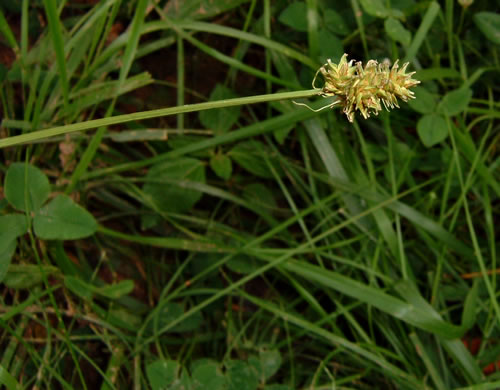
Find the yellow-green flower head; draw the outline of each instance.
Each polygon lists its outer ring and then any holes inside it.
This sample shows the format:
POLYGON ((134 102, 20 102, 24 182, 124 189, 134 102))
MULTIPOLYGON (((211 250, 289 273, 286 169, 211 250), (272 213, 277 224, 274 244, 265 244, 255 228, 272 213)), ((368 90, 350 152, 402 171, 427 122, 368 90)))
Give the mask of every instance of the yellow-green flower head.
POLYGON ((458 2, 463 8, 467 8, 475 1, 473 0, 458 0, 458 2))
POLYGON ((337 96, 345 114, 352 123, 356 109, 360 112, 366 120, 371 114, 377 115, 382 109, 382 104, 387 110, 398 106, 398 98, 406 102, 415 96, 410 88, 421 82, 410 77, 416 72, 406 73, 407 62, 400 69, 397 60, 391 69, 387 63, 380 64, 374 60, 368 61, 364 68, 361 62, 347 61, 347 54, 343 54, 339 64, 333 64, 330 59, 319 71, 325 79, 325 83, 321 91, 322 96, 337 96))

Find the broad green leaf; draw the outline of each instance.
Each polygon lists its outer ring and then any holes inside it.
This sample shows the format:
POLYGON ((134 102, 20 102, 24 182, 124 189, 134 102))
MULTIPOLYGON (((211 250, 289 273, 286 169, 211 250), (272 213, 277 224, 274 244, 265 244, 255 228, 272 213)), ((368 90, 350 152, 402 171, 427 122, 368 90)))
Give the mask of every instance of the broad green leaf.
POLYGON ((254 204, 258 205, 260 207, 264 207, 270 209, 277 209, 277 203, 272 190, 267 186, 261 183, 252 183, 245 187, 243 194, 243 197, 254 204))
POLYGON ((230 158, 226 155, 222 154, 216 154, 211 157, 210 162, 210 166, 214 172, 217 176, 224 180, 228 180, 231 176, 232 170, 232 162, 230 158))
POLYGON ((434 112, 436 107, 436 100, 434 96, 423 87, 417 87, 413 89, 415 95, 415 99, 409 99, 408 103, 412 109, 420 113, 425 114, 429 114, 434 112))
POLYGON ((479 12, 474 15, 474 21, 476 25, 483 34, 491 41, 496 44, 500 44, 500 14, 491 12, 479 12))
POLYGON ((146 374, 152 390, 187 390, 191 388, 190 381, 185 369, 176 361, 170 360, 156 360, 146 366, 146 374))
POLYGON ((7 274, 9 265, 10 265, 11 261, 16 249, 17 245, 16 239, 8 241, 2 238, 2 242, 0 244, 0 281, 1 283, 7 274))
POLYGON ((11 265, 9 267, 8 272, 3 281, 6 286, 13 289, 28 289, 32 288, 43 281, 43 273, 47 277, 59 271, 56 267, 46 265, 38 266, 40 265, 24 264, 19 264, 11 265))
POLYGON ((228 381, 228 386, 227 390, 256 390, 259 384, 258 377, 258 373, 256 369, 252 366, 245 362, 240 360, 229 360, 226 364, 226 373, 228 381))
POLYGON ((27 232, 28 227, 27 226, 26 216, 19 214, 9 214, 4 216, 0 216, 0 283, 7 273, 8 268, 17 245, 16 239, 27 232))
POLYGON ((329 30, 336 34, 343 36, 349 35, 352 31, 346 22, 346 19, 333 9, 329 8, 324 13, 324 19, 325 27, 329 30))
MULTIPOLYGON (((161 305, 160 309, 155 311, 155 315, 150 320, 147 324, 146 328, 150 333, 154 333, 155 329, 158 331, 180 317, 184 314, 184 307, 178 303, 172 302, 168 302, 161 305)), ((169 332, 185 332, 192 331, 200 327, 203 321, 203 318, 201 312, 196 312, 184 321, 181 322, 170 329, 169 332)))
POLYGON ((28 206, 29 211, 37 212, 47 199, 50 193, 50 185, 47 176, 38 168, 32 165, 23 163, 12 163, 7 171, 4 184, 5 196, 11 205, 15 208, 21 211, 26 211, 26 201, 28 206), (28 188, 27 195, 25 189, 28 188))
POLYGON ((410 45, 412 36, 410 31, 405 28, 400 21, 394 18, 390 17, 385 20, 384 25, 385 30, 389 37, 395 41, 399 42, 405 47, 410 45))
MULTIPOLYGON (((220 135, 226 133, 236 122, 240 114, 240 106, 235 106, 233 107, 227 107, 223 109, 217 109, 201 111, 199 114, 200 121, 205 128, 213 130, 216 135, 220 135)), ((210 101, 217 101, 226 99, 230 99, 238 97, 233 91, 223 85, 217 84, 210 96, 210 101)))
POLYGON ((205 169, 202 162, 193 158, 178 158, 152 166, 146 176, 146 182, 144 186, 144 191, 160 211, 182 213, 191 209, 202 196, 201 192, 191 189, 182 187, 183 181, 192 181, 205 183, 205 169))
POLYGON ((259 268, 259 263, 254 259, 244 254, 238 254, 230 258, 226 263, 226 265, 231 271, 242 274, 249 274, 253 272, 259 268))
POLYGON ((438 112, 446 115, 453 116, 465 111, 471 99, 472 95, 472 91, 471 89, 463 87, 447 93, 443 98, 438 106, 438 112))
POLYGON ((384 18, 392 16, 398 18, 403 18, 404 14, 400 11, 396 9, 390 9, 386 7, 383 0, 359 0, 362 6, 367 14, 380 18, 384 18))
POLYGON ((261 365, 263 375, 264 374, 266 381, 270 379, 274 375, 275 375, 281 366, 282 362, 282 358, 279 350, 270 350, 266 351, 259 351, 259 358, 261 365))
POLYGON ((236 163, 251 173, 259 177, 266 178, 272 178, 274 177, 262 155, 265 154, 269 159, 280 176, 283 174, 282 170, 270 151, 261 141, 244 141, 236 145, 228 154, 236 163))
POLYGON ((448 130, 447 126, 446 121, 441 115, 437 114, 427 114, 420 118, 417 124, 417 131, 420 138, 423 144, 427 147, 431 147, 440 142, 444 140, 448 135, 448 130))
POLYGON ((332 33, 325 29, 321 29, 318 34, 321 44, 320 49, 320 54, 323 60, 326 62, 326 59, 330 59, 334 62, 338 62, 344 53, 344 49, 343 47, 342 40, 332 33))
POLYGON ((214 361, 207 359, 203 359, 193 363, 192 372, 191 379, 192 377, 192 390, 203 390, 207 389, 214 390, 226 390, 226 379, 221 370, 218 363, 214 361))
POLYGON ((26 233, 28 229, 27 223, 26 216, 22 214, 8 214, 0 217, 0 249, 4 243, 9 242, 26 233))
POLYGON ((157 214, 147 213, 149 212, 145 211, 141 214, 141 229, 144 231, 152 228, 158 225, 164 220, 161 215, 157 214))
POLYGON ((304 32, 308 31, 307 12, 307 7, 305 2, 300 1, 294 2, 289 5, 283 10, 279 16, 278 20, 282 23, 292 28, 297 31, 304 32))
POLYGON ((248 362, 258 370, 261 383, 264 383, 270 379, 279 369, 282 363, 282 359, 279 350, 261 350, 258 356, 251 356, 248 362))
POLYGON ((42 239, 49 240, 53 239, 64 240, 69 240, 78 239, 90 236, 97 231, 97 223, 92 214, 76 203, 69 197, 65 195, 59 195, 38 211, 35 216, 33 222, 35 234, 42 239))

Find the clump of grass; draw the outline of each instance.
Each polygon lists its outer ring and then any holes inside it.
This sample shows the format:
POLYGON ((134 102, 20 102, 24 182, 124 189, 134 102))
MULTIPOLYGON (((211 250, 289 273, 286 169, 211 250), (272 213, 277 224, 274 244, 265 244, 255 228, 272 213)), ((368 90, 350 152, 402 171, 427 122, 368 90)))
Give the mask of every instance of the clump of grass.
POLYGON ((256 2, 210 2, 194 8, 191 2, 152 6, 145 0, 126 5, 112 1, 60 6, 53 0, 44 0, 42 9, 27 1, 0 10, 0 28, 15 62, 0 68, 2 182, 5 198, 0 203, 0 385, 8 388, 158 389, 163 388, 252 390, 353 388, 422 389, 499 388, 496 366, 500 320, 495 219, 500 192, 496 152, 498 118, 493 71, 498 70, 494 12, 480 10, 481 4, 459 9, 454 2, 379 2, 337 1, 334 7, 322 2, 265 3, 262 14, 256 2), (332 100, 313 100, 310 111, 289 103, 320 95, 332 100), (388 63, 387 58, 412 62, 416 75, 388 63), (326 83, 320 88, 306 89, 318 68, 326 83), (344 53, 365 53, 366 65, 348 60, 344 53), (381 109, 398 105, 398 99, 409 102, 389 114, 381 109), (369 120, 357 121, 356 111, 369 120), (317 110, 339 106, 342 110, 317 110))

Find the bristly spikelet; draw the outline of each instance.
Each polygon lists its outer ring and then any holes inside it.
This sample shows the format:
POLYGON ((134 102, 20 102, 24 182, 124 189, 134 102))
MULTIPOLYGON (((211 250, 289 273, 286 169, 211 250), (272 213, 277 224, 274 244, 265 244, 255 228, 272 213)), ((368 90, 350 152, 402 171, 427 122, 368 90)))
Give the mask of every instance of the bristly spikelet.
POLYGON ((410 89, 421 82, 410 77, 416 72, 406 73, 407 62, 400 69, 397 60, 391 68, 386 64, 380 64, 374 60, 368 61, 364 68, 361 62, 347 61, 347 54, 343 54, 339 64, 335 64, 330 60, 319 70, 325 79, 325 83, 321 91, 322 96, 335 96, 339 99, 338 104, 342 105, 344 112, 351 123, 354 118, 355 111, 359 110, 366 120, 371 114, 377 115, 382 109, 382 103, 387 110, 398 106, 398 98, 406 102, 415 96, 410 89))

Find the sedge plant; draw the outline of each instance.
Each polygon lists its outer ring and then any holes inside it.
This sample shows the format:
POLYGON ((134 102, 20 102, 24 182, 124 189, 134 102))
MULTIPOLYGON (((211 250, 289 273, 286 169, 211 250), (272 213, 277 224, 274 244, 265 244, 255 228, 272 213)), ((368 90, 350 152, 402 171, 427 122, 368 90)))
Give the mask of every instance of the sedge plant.
POLYGON ((318 70, 313 81, 313 89, 303 91, 285 92, 222 100, 132 113, 60 126, 11 137, 0 139, 0 148, 32 142, 55 136, 133 121, 142 120, 199 111, 282 100, 306 98, 317 96, 328 97, 335 97, 334 101, 323 108, 341 107, 350 122, 353 122, 357 110, 366 120, 371 114, 376 115, 381 111, 383 106, 388 110, 398 106, 398 99, 406 102, 414 97, 414 93, 410 89, 421 82, 412 78, 414 72, 406 73, 409 63, 405 63, 400 69, 397 61, 390 67, 387 62, 379 63, 375 60, 369 60, 364 67, 361 61, 348 60, 345 53, 337 65, 330 60, 318 70), (324 79, 324 84, 321 88, 315 86, 316 77, 321 73, 324 79))

